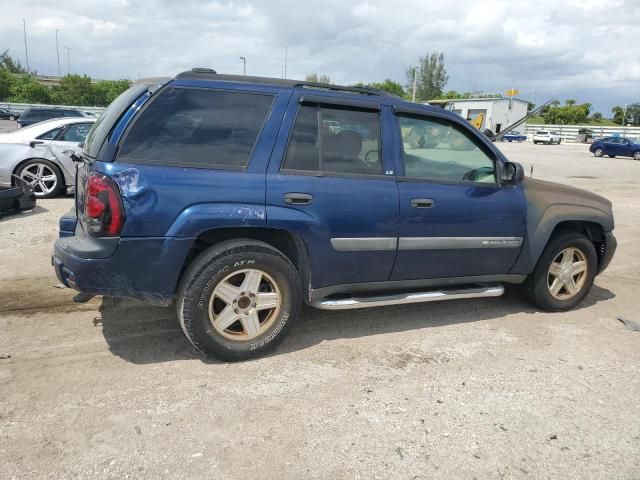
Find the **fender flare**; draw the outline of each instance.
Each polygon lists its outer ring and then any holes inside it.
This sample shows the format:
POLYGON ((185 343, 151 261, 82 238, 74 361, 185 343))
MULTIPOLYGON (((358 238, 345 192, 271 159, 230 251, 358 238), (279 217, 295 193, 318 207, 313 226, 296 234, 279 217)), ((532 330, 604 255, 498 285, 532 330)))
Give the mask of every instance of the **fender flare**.
POLYGON ((562 222, 580 222, 599 225, 603 232, 609 232, 613 230, 613 220, 607 212, 592 206, 572 204, 552 204, 539 214, 531 211, 527 224, 527 234, 519 257, 510 272, 516 274, 528 274, 532 272, 555 230, 562 222))

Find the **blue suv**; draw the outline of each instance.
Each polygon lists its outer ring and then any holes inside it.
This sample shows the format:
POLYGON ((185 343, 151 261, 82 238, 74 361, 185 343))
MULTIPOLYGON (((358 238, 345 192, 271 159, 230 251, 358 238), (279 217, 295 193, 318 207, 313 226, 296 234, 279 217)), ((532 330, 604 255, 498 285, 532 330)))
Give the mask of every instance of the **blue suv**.
POLYGON ((455 114, 436 108, 415 104, 377 90, 256 77, 220 75, 209 69, 193 69, 170 79, 140 81, 111 104, 89 132, 78 167, 75 210, 60 220, 60 238, 56 241, 52 264, 62 284, 80 291, 79 301, 99 295, 132 297, 163 305, 175 303, 178 319, 188 339, 202 353, 226 360, 239 360, 261 355, 281 342, 300 314, 302 301, 321 309, 342 309, 502 295, 504 283, 523 284, 525 292, 542 310, 568 310, 584 299, 597 275, 607 266, 616 248, 611 202, 601 197, 578 189, 524 177, 522 166, 509 161, 488 139, 455 114))

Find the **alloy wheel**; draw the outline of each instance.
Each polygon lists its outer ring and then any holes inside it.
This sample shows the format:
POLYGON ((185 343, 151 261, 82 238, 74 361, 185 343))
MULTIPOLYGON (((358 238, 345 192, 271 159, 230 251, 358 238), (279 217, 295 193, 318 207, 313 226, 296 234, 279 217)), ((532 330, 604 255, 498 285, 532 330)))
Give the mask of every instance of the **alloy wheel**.
POLYGON ((234 272, 218 283, 211 295, 209 302, 209 320, 216 331, 227 339, 244 341, 254 339, 269 329, 278 316, 282 303, 282 297, 280 289, 274 279, 264 271, 257 269, 247 269, 234 272))
POLYGON ((575 247, 568 247, 557 254, 551 263, 548 271, 547 280, 547 286, 552 297, 558 300, 567 300, 572 298, 580 292, 586 281, 588 269, 588 264, 585 253, 575 247))
POLYGON ((20 177, 32 186, 37 197, 49 194, 56 190, 58 182, 58 177, 51 167, 43 163, 32 163, 23 169, 20 173, 20 177))

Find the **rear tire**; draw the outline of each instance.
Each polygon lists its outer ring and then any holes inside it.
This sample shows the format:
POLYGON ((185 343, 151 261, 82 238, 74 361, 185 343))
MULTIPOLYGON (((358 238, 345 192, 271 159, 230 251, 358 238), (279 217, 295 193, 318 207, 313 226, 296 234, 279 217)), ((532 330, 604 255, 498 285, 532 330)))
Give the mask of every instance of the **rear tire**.
POLYGON ((603 149, 601 148, 596 148, 594 151, 594 156, 598 157, 602 157, 604 153, 603 149))
POLYGON ((640 151, 636 151, 635 153, 634 151, 633 158, 635 160, 640 160, 640 151))
POLYGON ((16 174, 32 186, 35 194, 37 198, 51 198, 57 196, 65 185, 64 177, 59 167, 51 161, 44 159, 36 158, 27 161, 20 165, 16 172, 16 174))
POLYGON ((615 158, 617 156, 613 155, 607 155, 611 158, 615 158))
POLYGON ((524 292, 533 304, 546 311, 563 311, 570 310, 583 300, 591 288, 596 274, 598 261, 594 244, 585 236, 576 232, 570 232, 562 234, 551 240, 543 252, 535 268, 523 285, 524 292))
POLYGON ((223 242, 206 250, 195 259, 184 274, 179 286, 176 305, 179 320, 184 333, 195 348, 206 355, 225 361, 245 360, 263 355, 281 343, 299 315, 302 301, 302 289, 298 273, 289 260, 279 251, 265 243, 248 239, 223 242))

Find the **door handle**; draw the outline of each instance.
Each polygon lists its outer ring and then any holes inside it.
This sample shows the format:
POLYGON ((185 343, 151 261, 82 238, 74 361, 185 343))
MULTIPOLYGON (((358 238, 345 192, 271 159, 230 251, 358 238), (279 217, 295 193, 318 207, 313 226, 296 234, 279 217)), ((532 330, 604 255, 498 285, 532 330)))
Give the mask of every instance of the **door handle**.
POLYGON ((435 205, 435 201, 431 199, 425 198, 414 198, 412 199, 411 200, 411 206, 414 208, 431 208, 435 205))
POLYGON ((293 205, 310 205, 313 201, 313 195, 305 193, 299 193, 291 192, 284 194, 284 199, 285 203, 293 205))

